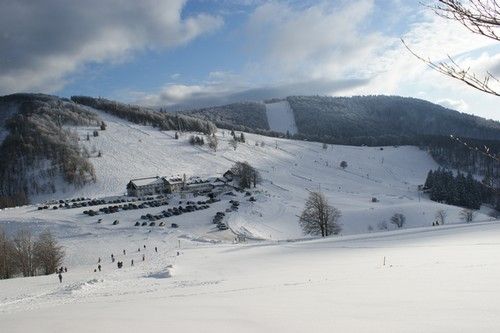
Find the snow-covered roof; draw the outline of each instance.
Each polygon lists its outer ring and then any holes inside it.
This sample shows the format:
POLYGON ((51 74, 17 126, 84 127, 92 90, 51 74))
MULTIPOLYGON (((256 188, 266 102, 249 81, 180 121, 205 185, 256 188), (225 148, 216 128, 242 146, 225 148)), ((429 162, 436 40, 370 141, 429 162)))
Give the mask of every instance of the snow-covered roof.
POLYGON ((166 179, 170 184, 181 183, 183 182, 183 178, 179 176, 169 176, 171 177, 166 177, 166 179))
POLYGON ((148 177, 146 178, 132 179, 131 182, 135 185, 139 187, 151 185, 158 185, 163 184, 164 179, 162 178, 164 177, 148 177))

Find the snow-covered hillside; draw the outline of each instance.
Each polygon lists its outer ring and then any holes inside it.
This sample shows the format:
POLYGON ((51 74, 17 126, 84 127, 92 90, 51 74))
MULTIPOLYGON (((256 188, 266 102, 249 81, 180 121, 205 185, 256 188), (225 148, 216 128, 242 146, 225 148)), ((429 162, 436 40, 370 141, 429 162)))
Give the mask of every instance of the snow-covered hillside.
MULTIPOLYGON (((49 227, 67 251, 64 263, 69 269, 60 284, 55 275, 0 281, 0 332, 53 332, 178 331, 187 332, 280 332, 329 331, 333 328, 343 332, 457 332, 495 331, 500 324, 497 314, 500 271, 497 258, 500 225, 486 215, 478 213, 473 224, 463 224, 459 218, 460 208, 436 203, 419 194, 416 187, 424 182, 427 172, 438 167, 427 153, 415 147, 367 147, 329 146, 325 150, 320 143, 287 140, 246 134, 246 142, 233 149, 229 144, 230 134, 220 130, 218 152, 188 144, 189 133, 174 140, 174 133, 137 125, 100 113, 108 127, 96 137, 86 137, 94 128, 77 128, 82 143, 91 154, 98 180, 95 185, 37 198, 38 201, 71 197, 110 197, 124 194, 126 184, 131 178, 177 174, 208 176, 221 174, 238 161, 248 161, 262 172, 263 183, 250 192, 257 200, 252 203, 244 193, 227 193, 206 209, 164 218, 165 226, 133 226, 147 214, 157 214, 168 208, 207 198, 175 195, 169 197, 167 206, 127 210, 92 217, 83 213, 86 207, 39 210, 36 205, 0 210, 0 226, 10 235, 25 227, 35 234, 49 227), (342 210, 342 234, 323 240, 305 240, 298 224, 298 217, 310 190, 321 190, 332 205, 342 210), (388 220, 395 213, 404 213, 408 223, 403 230, 395 230, 388 220), (220 232, 212 222, 213 215, 226 211, 224 220, 230 228, 220 232), (447 210, 446 226, 431 227, 438 209, 447 210), (238 212, 228 210, 232 199, 241 203, 238 212), (111 254, 126 267, 119 270, 110 258, 111 254), (95 272, 98 258, 102 258, 102 272, 95 272), (341 160, 348 162, 345 170, 339 167, 341 160), (390 231, 379 230, 386 222, 390 231), (241 243, 236 236, 247 236, 241 243)), ((96 211, 108 205, 92 206, 96 211)))
POLYGON ((288 133, 292 135, 298 132, 293 111, 290 106, 287 100, 278 102, 265 104, 266 108, 266 113, 270 129, 273 131, 284 133, 288 133))
MULTIPOLYGON (((235 152, 228 142, 230 134, 219 130, 219 149, 215 153, 205 147, 200 148, 188 144, 189 134, 183 134, 179 140, 174 140, 174 132, 162 132, 147 126, 136 125, 104 113, 99 114, 109 126, 97 137, 91 137, 88 142, 85 135, 93 129, 78 128, 82 138, 81 143, 91 152, 101 151, 103 156, 90 158, 96 169, 97 184, 80 189, 37 198, 38 200, 57 199, 68 197, 98 197, 124 194, 126 185, 131 178, 179 174, 209 176, 222 174, 237 161, 248 161, 260 170, 263 180, 257 202, 243 204, 238 215, 228 218, 234 232, 256 238, 269 239, 286 239, 303 237, 297 221, 310 190, 320 190, 324 192, 331 204, 342 211, 343 234, 364 233, 370 228, 376 230, 385 222, 391 227, 389 220, 394 213, 406 214, 407 226, 429 226, 435 219, 434 213, 439 209, 445 209, 448 214, 447 223, 459 223, 459 207, 438 204, 420 196, 416 187, 424 182, 428 170, 439 167, 427 153, 415 147, 376 147, 330 146, 325 150, 317 143, 273 138, 250 134, 246 134, 247 142, 239 145, 235 152), (344 160, 349 164, 345 170, 338 166, 344 160), (374 196, 379 202, 371 202, 374 196)), ((489 220, 487 216, 478 214, 476 220, 489 220)), ((6 216, 0 213, 0 221, 6 216)))

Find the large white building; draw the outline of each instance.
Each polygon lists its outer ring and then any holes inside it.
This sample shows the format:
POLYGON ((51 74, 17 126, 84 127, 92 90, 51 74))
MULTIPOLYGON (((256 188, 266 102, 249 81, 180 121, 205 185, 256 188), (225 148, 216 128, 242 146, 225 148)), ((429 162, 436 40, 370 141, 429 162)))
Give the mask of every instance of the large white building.
POLYGON ((158 176, 154 177, 150 177, 133 179, 126 185, 128 196, 132 196, 136 197, 159 194, 166 194, 180 192, 184 191, 194 193, 208 192, 216 188, 222 188, 228 185, 228 179, 221 177, 202 178, 194 176, 187 178, 184 176, 179 176, 163 177, 158 176))

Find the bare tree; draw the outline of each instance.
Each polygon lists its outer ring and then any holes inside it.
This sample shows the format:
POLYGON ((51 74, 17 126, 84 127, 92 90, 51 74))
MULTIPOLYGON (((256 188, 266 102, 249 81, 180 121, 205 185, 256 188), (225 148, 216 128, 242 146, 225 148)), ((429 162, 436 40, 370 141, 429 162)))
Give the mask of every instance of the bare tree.
POLYGON ((396 213, 391 217, 390 222, 396 226, 398 228, 402 228, 404 225, 406 221, 406 217, 402 214, 400 213, 396 213))
POLYGON ((473 210, 469 209, 464 209, 460 212, 460 216, 464 222, 469 223, 473 221, 475 214, 475 213, 473 210))
POLYGON ((16 265, 21 272, 25 277, 30 276, 34 276, 36 272, 35 256, 34 245, 34 240, 32 235, 30 231, 25 229, 20 229, 14 238, 13 245, 14 243, 14 250, 13 257, 16 265))
POLYGON ((0 279, 7 279, 12 277, 15 272, 15 268, 12 261, 13 251, 14 248, 11 240, 7 236, 4 230, 0 227, 0 279))
POLYGON ((261 177, 259 172, 247 162, 236 162, 231 169, 232 173, 238 178, 239 182, 239 186, 242 188, 250 188, 251 186, 255 187, 261 181, 261 177))
POLYGON ((54 273, 60 265, 61 265, 65 255, 62 246, 59 245, 57 241, 53 236, 49 229, 40 234, 37 240, 34 245, 35 257, 36 266, 42 269, 44 274, 47 275, 54 273))
POLYGON ((211 135, 207 135, 206 139, 209 147, 210 148, 214 150, 214 152, 216 152, 218 147, 218 140, 215 134, 215 133, 211 135))
POLYGON ((447 216, 447 212, 445 210, 441 209, 437 211, 435 215, 436 220, 438 221, 440 225, 443 225, 445 222, 447 216))
POLYGON ((338 234, 341 230, 339 222, 341 215, 341 211, 329 205, 325 196, 319 192, 311 192, 305 204, 305 207, 300 217, 299 223, 304 232, 304 233, 312 235, 320 235, 324 237, 334 234, 338 234))
MULTIPOLYGON (((437 0, 435 5, 426 5, 430 8, 439 16, 450 20, 457 21, 473 33, 496 41, 500 41, 500 2, 496 0, 470 0, 466 1, 456 0, 437 0)), ((500 96, 500 80, 488 71, 485 75, 478 75, 470 70, 470 68, 463 68, 453 60, 451 56, 448 56, 448 61, 435 62, 430 59, 422 57, 415 52, 402 40, 406 48, 416 57, 427 64, 431 68, 440 73, 463 82, 468 85, 476 89, 495 96, 500 96)))

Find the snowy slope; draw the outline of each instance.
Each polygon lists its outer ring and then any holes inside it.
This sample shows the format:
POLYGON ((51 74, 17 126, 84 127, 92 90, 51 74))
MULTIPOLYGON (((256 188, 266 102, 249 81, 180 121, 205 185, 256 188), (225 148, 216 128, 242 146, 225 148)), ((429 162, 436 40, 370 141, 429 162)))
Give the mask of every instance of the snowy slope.
MULTIPOLYGON (((120 195, 131 178, 169 174, 210 175, 223 173, 236 161, 247 160, 260 170, 264 180, 252 193, 258 201, 251 203, 244 194, 226 195, 207 209, 167 218, 165 227, 134 227, 145 213, 157 214, 168 206, 125 211, 92 217, 82 214, 87 208, 38 210, 36 205, 1 210, 0 225, 11 235, 21 228, 29 228, 34 234, 49 227, 67 251, 64 265, 70 268, 60 285, 55 275, 0 281, 0 332, 90 332, 163 332, 167 330, 178 332, 327 332, 333 327, 342 332, 489 332, 498 330, 500 321, 497 315, 500 272, 498 260, 500 225, 484 214, 477 214, 473 224, 462 224, 458 216, 460 208, 439 204, 419 195, 417 186, 423 183, 428 170, 438 168, 427 153, 414 147, 365 147, 329 146, 325 151, 319 143, 285 140, 246 134, 247 142, 233 150, 228 143, 229 133, 218 132, 220 144, 217 152, 189 145, 187 133, 176 141, 171 133, 132 124, 106 114, 99 114, 109 126, 97 136, 86 140, 86 133, 94 128, 78 128, 82 143, 94 157, 99 150, 104 156, 92 158, 98 178, 96 185, 38 198, 42 200, 87 196, 96 197, 120 195), (297 222, 309 190, 321 189, 331 204, 342 211, 343 234, 322 240, 304 240, 297 222), (219 232, 211 221, 214 214, 229 207, 231 198, 241 202, 239 211, 225 214, 230 230, 219 232), (396 211, 406 215, 407 225, 404 230, 378 231, 378 224, 389 219, 396 211), (437 209, 448 211, 447 226, 431 227, 437 209), (120 270, 110 260, 111 253, 126 266, 120 270), (234 243, 236 235, 247 235, 248 242, 234 243), (94 272, 99 256, 102 260, 103 272, 94 272), (344 159, 349 166, 344 170, 338 166, 344 159), (365 233, 370 225, 375 232, 365 233)), ((168 199, 171 207, 185 201, 202 199, 175 195, 168 199)))
MULTIPOLYGON (((500 272, 498 260, 500 226, 497 222, 471 225, 416 229, 408 231, 294 243, 266 243, 243 245, 210 245, 182 243, 180 249, 165 246, 161 238, 135 234, 132 238, 110 237, 99 241, 106 242, 118 252, 123 248, 129 251, 126 256, 119 255, 118 260, 124 260, 126 268, 119 270, 111 264, 107 253, 103 260, 103 272, 93 273, 94 265, 70 266, 61 285, 55 275, 40 277, 0 281, 0 329, 4 332, 163 332, 330 332, 333 328, 342 332, 496 332, 500 324, 500 319, 497 314, 500 272), (147 244, 146 261, 142 262, 136 248, 147 244), (131 258, 137 259, 134 268, 128 264, 131 258), (153 250, 154 245, 160 247, 157 254, 153 250)), ((80 242, 88 251, 99 240, 81 238, 73 241, 73 246, 80 242)))
POLYGON ((287 133, 287 131, 292 135, 298 133, 297 127, 295 123, 295 118, 292 110, 287 100, 273 103, 265 104, 266 108, 266 113, 269 125, 271 130, 278 132, 287 133))
MULTIPOLYGON (((172 132, 161 132, 151 127, 132 124, 107 114, 101 113, 108 126, 99 136, 86 141, 86 133, 92 129, 78 128, 82 138, 81 143, 91 152, 101 151, 103 156, 90 159, 95 166, 98 181, 95 185, 50 196, 39 197, 38 200, 57 199, 68 197, 98 197, 124 194, 126 185, 130 179, 150 176, 180 174, 208 176, 222 174, 237 161, 248 161, 260 170, 263 180, 256 203, 244 201, 238 214, 228 217, 229 226, 235 233, 261 239, 293 239, 303 237, 297 221, 309 190, 322 190, 332 204, 342 211, 343 234, 365 233, 370 225, 376 231, 378 225, 389 220, 394 213, 405 213, 408 226, 425 226, 433 224, 435 211, 442 208, 448 212, 448 223, 459 223, 459 208, 439 204, 420 197, 416 187, 423 183, 429 169, 437 169, 437 165, 427 153, 415 147, 384 147, 382 151, 377 147, 330 146, 325 150, 317 143, 279 139, 247 134, 247 143, 239 145, 235 152, 228 143, 229 133, 219 132, 219 148, 216 153, 206 148, 193 147, 187 142, 190 134, 185 134, 176 141, 172 132), (338 166, 342 160, 348 161, 348 167, 344 170, 338 166), (371 203, 372 197, 376 197, 380 202, 371 203), (265 142, 264 146, 255 146, 256 142, 265 142)), ((476 221, 487 220, 487 216, 478 214, 476 221)), ((1 221, 4 214, 0 214, 1 221)))

